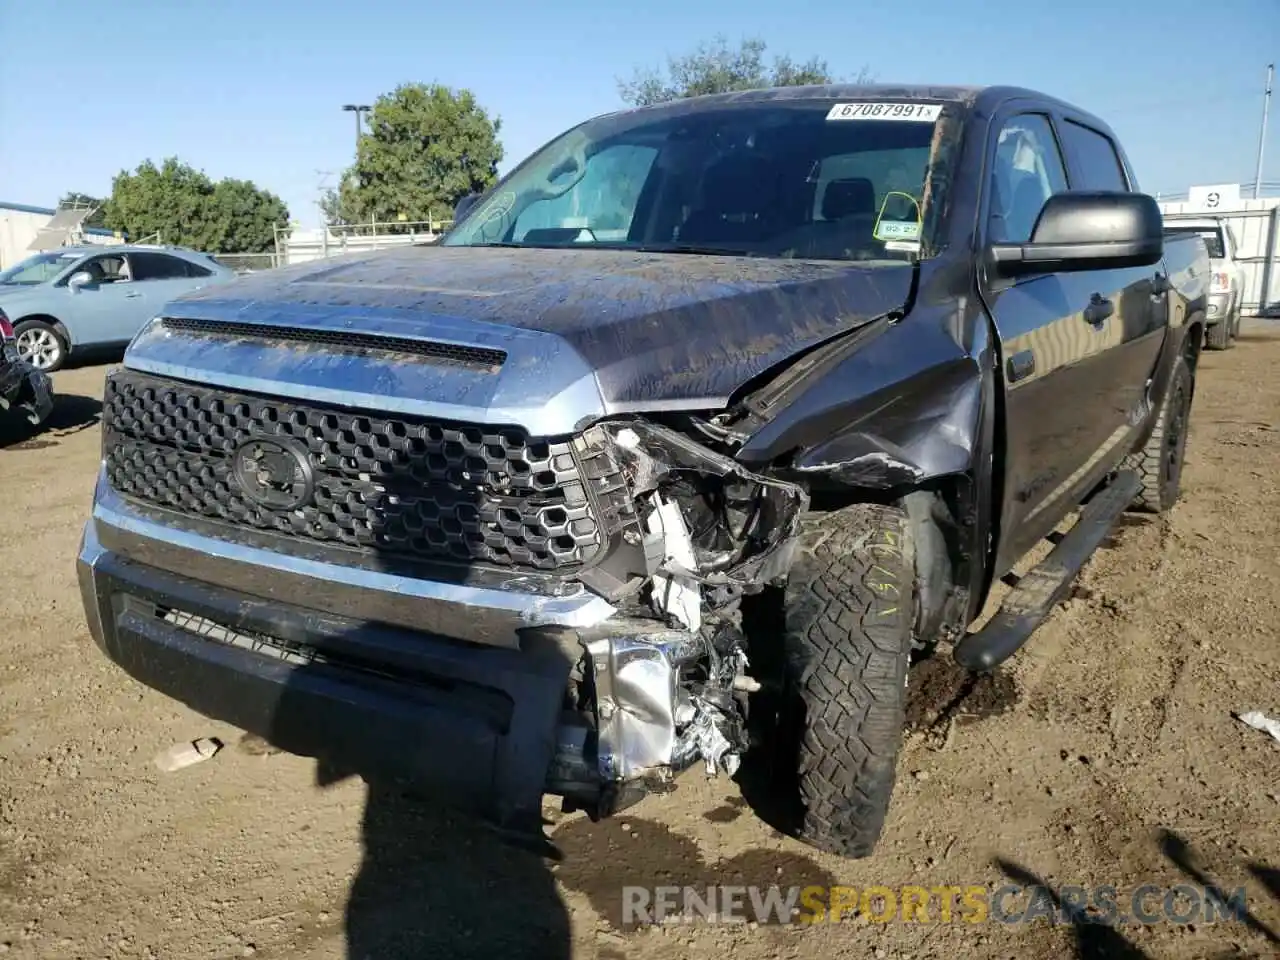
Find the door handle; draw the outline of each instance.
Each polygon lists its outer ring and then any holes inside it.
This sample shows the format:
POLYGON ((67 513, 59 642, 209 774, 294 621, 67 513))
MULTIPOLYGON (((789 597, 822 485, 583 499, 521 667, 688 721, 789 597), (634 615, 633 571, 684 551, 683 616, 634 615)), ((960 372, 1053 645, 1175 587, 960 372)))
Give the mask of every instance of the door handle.
POLYGON ((1114 303, 1109 299, 1094 294, 1090 303, 1083 312, 1084 319, 1093 326, 1099 326, 1114 314, 1114 303))
POLYGON ((141 298, 142 294, 137 292, 130 292, 125 295, 125 299, 134 299, 141 298))

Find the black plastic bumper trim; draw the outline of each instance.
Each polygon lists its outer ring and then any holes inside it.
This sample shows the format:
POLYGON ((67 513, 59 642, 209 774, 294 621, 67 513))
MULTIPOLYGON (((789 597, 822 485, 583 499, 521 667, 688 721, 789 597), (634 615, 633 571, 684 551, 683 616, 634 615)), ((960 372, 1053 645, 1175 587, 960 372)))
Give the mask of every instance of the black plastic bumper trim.
POLYGON ((363 776, 401 779, 508 826, 536 824, 571 663, 556 643, 532 636, 521 651, 461 644, 421 633, 341 618, 295 606, 232 593, 102 552, 82 551, 77 570, 90 629, 102 652, 139 682, 182 702, 199 713, 258 735, 292 753, 328 759, 363 776), (304 644, 324 653, 329 662, 298 664, 197 635, 156 615, 156 607, 182 610, 239 632, 304 644), (341 660, 379 665, 378 674, 332 665, 341 660))

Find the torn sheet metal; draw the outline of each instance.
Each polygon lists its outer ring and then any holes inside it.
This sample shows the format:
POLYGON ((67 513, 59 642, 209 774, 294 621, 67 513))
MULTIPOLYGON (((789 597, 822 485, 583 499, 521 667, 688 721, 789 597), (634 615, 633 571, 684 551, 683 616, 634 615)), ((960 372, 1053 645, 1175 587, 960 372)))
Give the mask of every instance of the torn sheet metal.
POLYGON ((801 475, 823 477, 846 485, 879 488, 918 483, 928 478, 963 472, 970 467, 980 417, 982 386, 975 366, 970 365, 969 374, 945 390, 935 390, 932 395, 905 391, 875 408, 873 417, 861 418, 863 422, 806 451, 796 458, 793 469, 801 475))
MULTIPOLYGON (((697 569, 697 563, 688 529, 678 505, 656 493, 653 500, 654 506, 646 521, 650 537, 660 539, 663 556, 660 569, 675 571, 697 569)), ((653 602, 659 613, 672 615, 691 631, 697 632, 702 625, 701 592, 697 581, 686 573, 656 573, 652 580, 653 602)))
MULTIPOLYGON (((710 476, 730 485, 738 484, 752 493, 753 506, 741 529, 734 532, 734 550, 729 553, 706 548, 692 536, 693 554, 682 558, 670 552, 664 558, 662 573, 683 578, 709 588, 703 599, 711 607, 781 577, 789 570, 798 540, 800 520, 808 505, 808 496, 799 485, 753 473, 729 457, 721 455, 673 429, 639 419, 601 424, 594 428, 611 437, 616 455, 628 477, 629 487, 639 503, 657 492, 657 498, 649 497, 651 507, 680 502, 668 490, 678 481, 710 476)), ((687 540, 689 526, 682 518, 687 540)))
MULTIPOLYGON (((754 683, 744 672, 746 661, 740 627, 730 621, 708 622, 699 633, 657 627, 652 621, 624 618, 600 627, 581 638, 587 653, 596 713, 595 775, 601 783, 617 783, 641 779, 657 784, 701 759, 709 776, 735 772, 748 739, 733 692, 739 681, 754 683), (695 662, 699 679, 691 681, 684 671, 695 662)), ((570 752, 585 757, 588 751, 569 748, 570 752)))
POLYGON ((598 720, 597 772, 605 782, 627 780, 651 774, 656 770, 669 770, 678 753, 677 714, 683 701, 679 683, 680 665, 705 654, 705 644, 694 636, 682 632, 652 630, 591 640, 586 644, 595 688, 598 720))

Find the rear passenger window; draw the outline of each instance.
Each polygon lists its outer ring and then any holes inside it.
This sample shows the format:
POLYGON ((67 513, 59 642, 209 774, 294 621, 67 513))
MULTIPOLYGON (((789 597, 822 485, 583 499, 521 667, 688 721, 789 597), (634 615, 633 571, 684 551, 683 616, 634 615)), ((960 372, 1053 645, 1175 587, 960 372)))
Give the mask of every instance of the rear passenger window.
POLYGON ((189 260, 184 260, 183 262, 186 273, 186 276, 195 278, 202 277, 207 277, 211 275, 212 271, 201 266, 189 260))
POLYGON ((133 277, 135 281, 183 278, 189 276, 186 267, 186 262, 180 259, 159 254, 143 253, 135 253, 130 255, 133 277))
POLYGON ((1114 191, 1129 191, 1125 176, 1119 157, 1111 140, 1106 136, 1085 126, 1066 120, 1061 126, 1062 140, 1073 171, 1073 188, 1081 190, 1114 191))

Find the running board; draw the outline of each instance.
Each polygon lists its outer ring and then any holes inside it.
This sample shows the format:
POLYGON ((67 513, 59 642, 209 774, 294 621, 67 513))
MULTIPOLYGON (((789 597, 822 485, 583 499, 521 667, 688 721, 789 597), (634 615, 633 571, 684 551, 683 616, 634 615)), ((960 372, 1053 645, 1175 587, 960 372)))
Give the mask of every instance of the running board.
POLYGON ((974 671, 989 671, 1006 660, 1025 644, 1032 634, 1065 596, 1081 569, 1107 536, 1118 518, 1129 507, 1141 488, 1141 482, 1136 472, 1122 471, 1084 506, 1077 521, 1044 560, 1020 579, 991 620, 978 631, 964 636, 954 648, 953 657, 961 666, 974 671))

